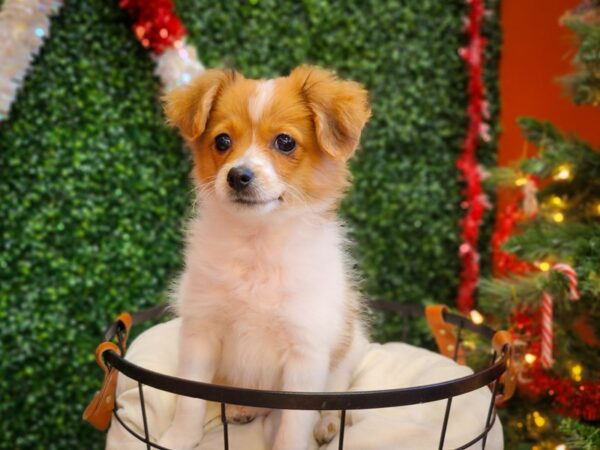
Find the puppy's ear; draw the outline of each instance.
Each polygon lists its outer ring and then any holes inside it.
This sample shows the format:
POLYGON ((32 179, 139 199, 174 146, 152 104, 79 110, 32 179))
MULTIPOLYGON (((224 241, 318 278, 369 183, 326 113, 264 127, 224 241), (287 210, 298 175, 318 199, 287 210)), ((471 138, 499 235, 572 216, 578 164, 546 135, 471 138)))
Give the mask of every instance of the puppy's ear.
POLYGON ((178 128, 183 136, 190 141, 199 137, 205 129, 209 115, 215 100, 225 86, 241 76, 233 70, 207 70, 197 77, 188 85, 176 88, 166 94, 163 99, 166 117, 169 124, 178 128))
POLYGON ((291 72, 290 77, 297 86, 312 113, 318 141, 323 151, 330 155, 333 159, 345 161, 351 157, 358 146, 362 130, 371 114, 368 102, 368 93, 361 85, 355 82, 338 79, 333 72, 310 66, 300 66, 291 72))

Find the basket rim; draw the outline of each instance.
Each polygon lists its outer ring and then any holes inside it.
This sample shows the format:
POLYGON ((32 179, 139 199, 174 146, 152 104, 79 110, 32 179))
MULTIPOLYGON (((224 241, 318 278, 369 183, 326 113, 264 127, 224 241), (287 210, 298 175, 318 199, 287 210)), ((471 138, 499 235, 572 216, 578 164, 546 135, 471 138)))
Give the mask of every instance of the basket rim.
MULTIPOLYGON (((222 403, 273 409, 318 410, 344 410, 373 409, 402 406, 443 400, 470 392, 499 381, 500 376, 507 370, 510 347, 505 345, 500 355, 490 366, 466 376, 442 382, 402 388, 362 391, 332 392, 297 392, 266 390, 243 388, 193 381, 153 371, 134 364, 112 350, 107 350, 103 355, 105 361, 126 376, 144 385, 175 394, 222 403)), ((474 323, 466 317, 444 310, 444 319, 462 328, 468 329, 490 340, 496 331, 487 325, 474 323)), ((406 313, 410 315, 424 315, 424 307, 420 305, 407 305, 381 300, 376 300, 365 303, 378 310, 406 313)), ((159 316, 167 310, 166 306, 159 306, 138 313, 146 320, 159 316)), ((106 333, 107 338, 116 333, 117 325, 113 323, 106 333)))

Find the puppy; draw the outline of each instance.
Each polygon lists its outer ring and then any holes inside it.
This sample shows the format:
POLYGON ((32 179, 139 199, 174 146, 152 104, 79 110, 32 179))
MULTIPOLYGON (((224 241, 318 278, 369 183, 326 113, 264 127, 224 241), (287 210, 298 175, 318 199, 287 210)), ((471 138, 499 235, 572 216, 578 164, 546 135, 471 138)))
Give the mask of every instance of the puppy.
MULTIPOLYGON (((181 320, 178 377, 250 388, 292 391, 345 391, 352 371, 366 342, 359 301, 354 289, 347 257, 343 229, 334 212, 347 187, 349 174, 346 164, 355 151, 370 113, 366 90, 355 82, 339 80, 332 72, 302 65, 286 77, 267 80, 249 80, 234 71, 207 70, 188 85, 174 90, 166 96, 166 114, 170 123, 178 128, 192 149, 194 165, 193 176, 197 190, 197 215, 188 226, 184 270, 177 284, 174 303, 181 320)), ((206 401, 178 396, 173 422, 158 443, 174 450, 192 449, 201 440, 206 401)), ((266 439, 273 450, 307 449, 317 412, 285 410, 268 413, 274 431, 266 439)), ((330 441, 338 431, 339 422, 334 413, 324 413, 313 431, 319 442, 330 441)), ((228 418, 237 423, 249 421, 259 411, 228 405, 228 418)))

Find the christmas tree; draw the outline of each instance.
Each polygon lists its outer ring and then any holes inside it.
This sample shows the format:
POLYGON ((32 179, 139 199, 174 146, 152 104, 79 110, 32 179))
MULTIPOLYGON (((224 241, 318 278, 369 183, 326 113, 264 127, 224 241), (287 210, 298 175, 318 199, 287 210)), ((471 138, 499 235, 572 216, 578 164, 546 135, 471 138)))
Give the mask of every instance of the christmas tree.
MULTIPOLYGON (((498 185, 515 190, 515 200, 500 212, 492 243, 496 278, 483 280, 480 286, 480 308, 501 326, 507 326, 514 336, 514 359, 519 375, 518 394, 501 410, 508 448, 561 449, 571 448, 600 449, 600 196, 600 152, 581 140, 561 133, 551 123, 543 123, 530 118, 521 118, 520 122, 525 138, 539 149, 538 156, 520 161, 516 167, 495 169, 490 179, 498 185)), ((563 80, 575 104, 600 105, 600 1, 587 2, 564 16, 562 22, 576 33, 579 40, 579 49, 575 58, 576 72, 563 80)))

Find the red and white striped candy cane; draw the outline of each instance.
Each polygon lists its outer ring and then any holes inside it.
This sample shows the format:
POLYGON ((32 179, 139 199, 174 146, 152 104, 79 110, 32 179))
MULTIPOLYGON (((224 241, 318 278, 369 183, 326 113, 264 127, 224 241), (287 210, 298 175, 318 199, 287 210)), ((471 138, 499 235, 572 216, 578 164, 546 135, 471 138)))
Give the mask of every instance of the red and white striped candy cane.
MULTIPOLYGON (((553 301, 552 297, 546 292, 542 293, 542 308, 541 345, 541 363, 544 368, 551 368, 553 364, 553 301)), ((579 299, 578 283, 576 273, 573 268, 566 264, 560 263, 554 265, 552 269, 566 275, 569 287, 569 299, 572 301, 579 299)))
POLYGON ((578 289, 578 284, 577 275, 574 269, 570 266, 562 263, 558 263, 553 266, 553 270, 560 272, 566 275, 569 287, 569 299, 572 301, 578 300, 580 296, 578 289))

